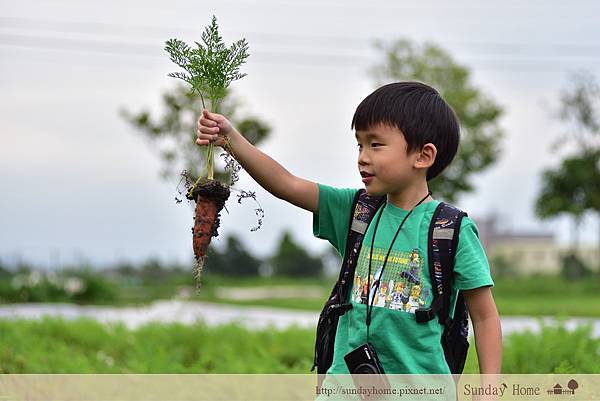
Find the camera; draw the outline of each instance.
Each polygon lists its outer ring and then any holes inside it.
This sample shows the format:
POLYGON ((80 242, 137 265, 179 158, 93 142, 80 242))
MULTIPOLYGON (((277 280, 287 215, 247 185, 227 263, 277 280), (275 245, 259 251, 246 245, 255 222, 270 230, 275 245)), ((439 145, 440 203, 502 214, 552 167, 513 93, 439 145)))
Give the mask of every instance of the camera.
POLYGON ((350 373, 351 374, 384 374, 383 368, 378 358, 374 347, 369 342, 361 345, 343 357, 350 373))
MULTIPOLYGON (((381 394, 385 394, 385 390, 391 388, 384 371, 382 365, 379 360, 372 344, 366 343, 361 345, 346 355, 344 358, 349 371, 352 375, 352 378, 357 389, 376 389, 382 392, 381 394)), ((379 393, 369 395, 361 392, 359 394, 363 400, 380 400, 379 393)))

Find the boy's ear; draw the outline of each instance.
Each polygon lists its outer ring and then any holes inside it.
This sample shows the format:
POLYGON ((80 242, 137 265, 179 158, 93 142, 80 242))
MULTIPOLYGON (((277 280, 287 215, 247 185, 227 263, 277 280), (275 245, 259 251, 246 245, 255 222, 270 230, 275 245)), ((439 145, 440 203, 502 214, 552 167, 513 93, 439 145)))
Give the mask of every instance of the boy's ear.
POLYGON ((434 144, 430 143, 426 143, 421 149, 418 153, 415 161, 414 168, 430 168, 434 164, 437 154, 437 149, 434 144))

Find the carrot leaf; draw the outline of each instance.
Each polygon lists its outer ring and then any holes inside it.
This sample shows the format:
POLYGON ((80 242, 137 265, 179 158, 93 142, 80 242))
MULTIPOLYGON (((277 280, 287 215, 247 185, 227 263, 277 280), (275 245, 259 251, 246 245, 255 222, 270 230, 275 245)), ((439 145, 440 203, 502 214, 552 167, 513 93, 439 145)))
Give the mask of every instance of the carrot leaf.
POLYGON ((218 103, 226 96, 226 90, 233 81, 243 78, 246 74, 240 72, 241 65, 245 63, 248 56, 248 44, 244 38, 227 47, 219 33, 217 19, 213 14, 211 25, 205 28, 201 36, 201 42, 195 42, 195 49, 177 38, 167 40, 165 50, 169 53, 171 60, 185 71, 167 74, 171 77, 181 79, 190 84, 192 89, 200 94, 204 103, 205 95, 211 102, 211 108, 212 112, 218 112, 218 103))

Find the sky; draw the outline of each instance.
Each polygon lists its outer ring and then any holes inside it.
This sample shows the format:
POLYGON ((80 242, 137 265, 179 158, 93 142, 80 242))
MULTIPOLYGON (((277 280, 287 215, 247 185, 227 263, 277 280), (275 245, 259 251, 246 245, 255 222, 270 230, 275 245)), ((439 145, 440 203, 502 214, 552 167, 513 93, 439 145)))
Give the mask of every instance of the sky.
MULTIPOLYGON (((460 198, 457 204, 475 218, 498 212, 504 229, 554 233, 561 244, 570 239, 571 223, 566 218, 540 223, 532 212, 543 169, 558 165, 559 155, 550 151, 550 143, 569 128, 552 116, 571 72, 585 69, 600 77, 600 4, 593 1, 550 2, 543 1, 482 3, 477 1, 421 2, 334 0, 229 1, 149 0, 76 1, 72 0, 0 0, 0 230, 0 262, 28 261, 44 268, 85 261, 98 266, 126 261, 136 263, 151 258, 182 263, 191 261, 191 206, 174 202, 176 183, 159 178, 160 159, 154 148, 119 115, 120 107, 135 111, 147 108, 160 115, 162 94, 178 83, 166 74, 178 70, 163 49, 165 40, 175 37, 190 43, 198 39, 214 13, 226 43, 245 37, 250 44, 250 57, 242 69, 248 75, 231 86, 235 94, 244 104, 244 111, 260 117, 274 127, 271 136, 259 147, 297 176, 333 186, 361 188, 362 184, 356 166, 356 146, 350 122, 357 104, 375 88, 368 70, 382 58, 373 48, 373 41, 407 38, 418 43, 434 42, 450 53, 456 61, 470 68, 472 82, 505 109, 500 123, 506 134, 499 162, 475 178, 476 191, 460 198)), ((285 228, 310 252, 321 253, 330 245, 312 236, 312 215, 271 196, 243 172, 237 188, 254 191, 265 213, 263 228, 256 232, 249 231, 256 223, 252 204, 229 202, 215 246, 222 247, 228 234, 238 234, 253 253, 261 257, 272 254, 285 228)), ((586 215, 580 236, 583 242, 596 243, 600 231, 596 217, 586 215)))

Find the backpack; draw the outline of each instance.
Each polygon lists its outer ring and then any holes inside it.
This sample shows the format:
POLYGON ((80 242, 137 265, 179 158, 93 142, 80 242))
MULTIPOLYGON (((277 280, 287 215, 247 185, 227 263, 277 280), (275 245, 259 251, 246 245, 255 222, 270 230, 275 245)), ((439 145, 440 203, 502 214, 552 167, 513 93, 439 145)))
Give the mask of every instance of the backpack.
MULTIPOLYGON (((428 251, 429 271, 433 289, 433 300, 430 308, 418 308, 415 312, 415 317, 418 323, 425 323, 436 318, 445 327, 440 341, 444 351, 446 361, 452 374, 462 374, 468 350, 468 315, 466 303, 462 291, 458 292, 453 316, 450 315, 454 260, 461 221, 466 213, 449 204, 441 202, 434 212, 428 235, 428 251)), ((334 344, 339 318, 353 307, 348 301, 348 294, 353 283, 355 269, 363 239, 369 224, 376 212, 386 202, 386 196, 370 196, 361 188, 354 197, 343 263, 337 280, 319 316, 316 333, 314 361, 311 371, 317 367, 317 374, 325 374, 333 362, 334 344)))

